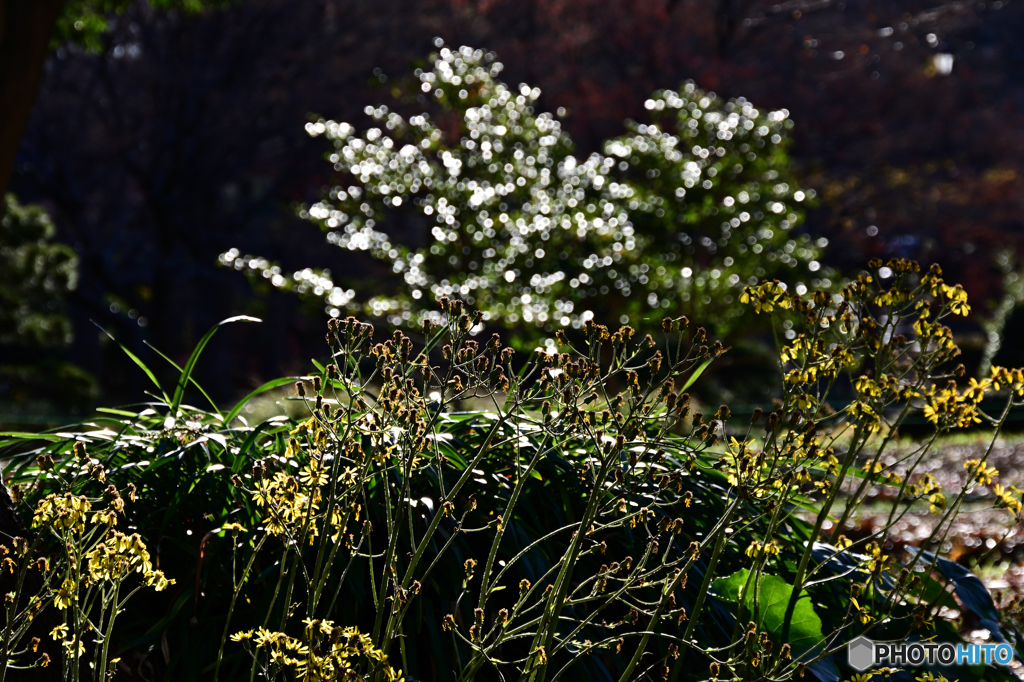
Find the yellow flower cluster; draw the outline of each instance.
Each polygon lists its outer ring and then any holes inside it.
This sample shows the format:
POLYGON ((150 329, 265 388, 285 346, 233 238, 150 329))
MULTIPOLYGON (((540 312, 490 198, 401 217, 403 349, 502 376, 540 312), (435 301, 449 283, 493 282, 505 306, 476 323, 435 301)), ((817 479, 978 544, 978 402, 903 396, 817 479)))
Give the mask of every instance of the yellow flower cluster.
MULTIPOLYGON (((74 655, 80 658, 85 652, 85 646, 83 642, 79 642, 76 648, 76 637, 72 634, 68 640, 63 639, 69 635, 69 629, 67 624, 60 624, 52 629, 50 633, 51 638, 55 641, 62 641, 62 645, 69 656, 74 655)), ((48 660, 44 658, 43 667, 48 666, 48 660)))
MULTIPOLYGON (((330 434, 328 430, 323 427, 315 417, 311 418, 299 424, 290 434, 297 438, 308 435, 314 446, 319 449, 324 449, 328 447, 330 443, 330 434)), ((297 446, 297 441, 293 440, 289 443, 288 454, 289 457, 295 457, 298 453, 296 452, 297 446)))
POLYGON ((727 476, 729 483, 733 486, 751 482, 755 480, 763 462, 763 453, 750 451, 747 441, 740 441, 731 436, 729 449, 719 461, 719 465, 727 476))
POLYGON ((175 581, 167 579, 161 571, 154 571, 147 548, 138 534, 126 535, 119 532, 114 532, 102 542, 96 545, 86 556, 89 575, 92 581, 119 581, 132 572, 143 573, 146 585, 153 587, 160 592, 175 581))
POLYGON ((745 552, 748 557, 756 558, 762 556, 774 556, 779 554, 779 548, 775 542, 771 541, 766 543, 762 543, 758 541, 753 541, 748 547, 745 552))
POLYGON ((933 348, 939 352, 954 355, 959 354, 959 350, 954 340, 952 332, 948 327, 939 323, 929 321, 922 316, 913 324, 913 329, 922 348, 933 348))
POLYGON ((902 476, 894 471, 884 472, 889 467, 879 462, 874 462, 874 463, 866 467, 865 471, 870 474, 881 474, 885 472, 883 477, 888 484, 891 485, 897 486, 901 484, 903 480, 902 476))
POLYGON ((1020 369, 1015 369, 1011 370, 1003 367, 993 366, 988 381, 994 390, 999 391, 1005 388, 1017 393, 1018 396, 1024 396, 1024 370, 1020 369))
MULTIPOLYGON (((296 478, 283 472, 277 472, 270 478, 257 481, 252 497, 258 506, 266 506, 268 513, 263 521, 268 532, 275 535, 282 535, 288 532, 289 527, 300 526, 305 523, 309 515, 317 513, 320 494, 318 486, 302 487, 296 478)), ((304 479, 311 481, 320 481, 320 471, 307 470, 304 479)), ((316 524, 310 524, 310 542, 316 536, 316 524)))
POLYGON ((992 491, 997 499, 997 506, 1007 509, 1016 515, 1020 514, 1022 509, 1022 503, 1019 498, 1014 496, 1014 494, 1020 496, 1023 491, 1015 486, 1010 486, 1009 490, 999 484, 992 486, 992 491))
POLYGON ((927 499, 930 505, 930 512, 934 514, 940 514, 945 508, 946 500, 939 484, 931 474, 922 474, 916 483, 910 484, 907 489, 908 494, 913 497, 923 497, 927 499))
POLYGON ((877 432, 881 430, 881 416, 870 406, 862 401, 853 401, 846 409, 848 415, 853 423, 862 425, 869 432, 877 432))
POLYGON ((974 483, 981 485, 991 485, 994 478, 999 475, 999 471, 993 467, 986 466, 981 460, 973 459, 964 462, 964 467, 968 473, 967 485, 974 483))
POLYGON ((857 362, 856 358, 845 346, 838 344, 827 346, 825 340, 820 338, 810 339, 802 334, 796 336, 790 343, 782 348, 780 358, 783 364, 791 362, 799 363, 798 367, 786 373, 786 383, 793 386, 811 384, 817 381, 834 379, 844 369, 855 366, 857 362))
POLYGON ((892 557, 885 555, 881 550, 877 542, 872 541, 866 545, 865 550, 867 557, 864 562, 866 570, 874 576, 878 576, 891 568, 892 557))
POLYGON ((772 312, 776 306, 785 309, 791 308, 791 302, 786 295, 786 291, 778 281, 768 281, 754 287, 745 287, 740 297, 740 303, 747 304, 753 302, 756 313, 767 312, 772 312))
POLYGON ((382 672, 387 682, 403 682, 402 673, 393 669, 388 663, 386 654, 374 646, 371 637, 352 627, 339 627, 329 620, 306 619, 303 638, 299 639, 280 632, 271 631, 264 628, 238 632, 230 636, 234 642, 253 642, 258 650, 266 651, 271 664, 291 669, 302 682, 351 682, 368 679, 377 671, 382 672))
POLYGON ((918 392, 918 397, 922 398, 925 402, 923 413, 926 419, 941 427, 955 427, 964 428, 981 422, 977 406, 984 394, 984 388, 973 387, 961 394, 954 383, 950 382, 944 389, 931 385, 923 391, 918 392))
POLYGON ((967 295, 962 286, 958 284, 953 287, 943 284, 942 287, 942 293, 946 298, 950 309, 954 314, 964 316, 968 315, 970 311, 970 307, 967 302, 967 295))
POLYGON ((862 399, 895 399, 906 400, 913 396, 913 390, 910 386, 905 384, 901 386, 899 379, 891 374, 884 374, 876 380, 863 375, 856 380, 855 386, 862 399))
POLYGON ((52 527, 59 530, 70 530, 77 533, 83 532, 86 516, 92 507, 90 502, 85 496, 75 496, 70 493, 65 493, 62 497, 52 493, 38 502, 34 515, 33 522, 33 527, 52 527))
POLYGON ((945 298, 950 311, 955 314, 965 316, 970 312, 970 307, 967 302, 968 298, 966 292, 960 284, 954 286, 946 285, 941 277, 941 270, 934 264, 931 269, 922 278, 922 283, 932 296, 945 298))

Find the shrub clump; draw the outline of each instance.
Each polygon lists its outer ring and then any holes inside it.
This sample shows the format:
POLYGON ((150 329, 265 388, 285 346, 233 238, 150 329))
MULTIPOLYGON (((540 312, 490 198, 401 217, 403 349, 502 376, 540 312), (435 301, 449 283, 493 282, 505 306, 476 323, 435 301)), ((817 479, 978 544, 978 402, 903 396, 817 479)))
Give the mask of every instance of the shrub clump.
MULTIPOLYGON (((801 293, 769 281, 743 291, 744 302, 793 330, 779 350, 784 379, 777 406, 739 421, 726 406, 705 409, 687 392, 724 348, 681 318, 664 318, 657 336, 586 322, 579 344, 559 334, 559 347, 521 359, 498 339, 476 340, 470 333, 481 317, 458 300, 441 299, 437 326, 427 317, 421 346, 400 330, 385 336, 352 317, 328 323, 329 360, 294 385, 305 416, 246 424, 243 402, 229 410, 189 408, 176 396, 138 412, 108 410, 77 434, 44 435, 10 467, 21 511, 38 517, 36 541, 7 557, 14 571, 43 573, 46 583, 28 606, 7 609, 9 625, 41 609, 80 614, 77 640, 102 670, 114 655, 139 670, 169 649, 162 674, 179 679, 495 679, 799 679, 809 673, 829 681, 852 675, 842 651, 852 638, 960 640, 959 630, 976 615, 998 637, 1017 638, 975 576, 937 555, 969 494, 1020 515, 1020 491, 1001 488, 984 456, 968 464, 960 489, 942 489, 924 466, 934 436, 896 462, 887 458, 899 426, 919 411, 936 435, 981 422, 998 433, 1011 407, 1022 404, 1024 372, 1002 368, 962 386, 954 382, 957 350, 944 319, 968 311, 963 291, 909 262, 890 261, 881 280, 881 262, 837 294, 801 293), (68 601, 86 555, 65 540, 92 531, 101 560, 137 534, 148 549, 114 562, 125 590, 138 588, 113 627, 99 628, 102 602, 68 601), (889 532, 908 509, 924 506, 940 517, 919 553, 887 544, 889 532), (853 521, 873 488, 888 491, 890 522, 870 535, 852 533, 853 521), (993 415, 981 407, 984 395, 998 394, 1003 408, 993 415), (831 397, 846 382, 855 399, 836 406, 831 397), (471 397, 489 405, 466 413, 457 407, 471 397), (50 514, 57 500, 71 500, 68 514, 50 514)), ((40 665, 24 627, 7 625, 3 664, 40 665)), ((971 672, 979 679, 1009 679, 1010 671, 995 666, 971 672)), ((85 581, 86 589, 107 589, 103 571, 85 581)), ((253 394, 292 382, 282 378, 253 394)))

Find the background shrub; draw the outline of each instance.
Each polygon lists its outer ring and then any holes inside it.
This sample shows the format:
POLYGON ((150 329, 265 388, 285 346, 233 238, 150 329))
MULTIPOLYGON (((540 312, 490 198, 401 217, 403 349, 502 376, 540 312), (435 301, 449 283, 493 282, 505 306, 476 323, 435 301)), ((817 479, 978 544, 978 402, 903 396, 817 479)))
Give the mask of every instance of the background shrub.
POLYGON ((417 327, 424 316, 438 317, 432 302, 439 296, 457 298, 481 311, 486 326, 512 328, 531 343, 559 328, 580 328, 589 319, 629 322, 648 332, 667 311, 706 321, 711 333, 730 339, 738 334, 739 291, 764 280, 781 279, 801 289, 831 286, 830 273, 817 261, 826 242, 795 234, 803 203, 814 194, 801 190, 790 172, 787 151, 790 122, 787 111, 761 111, 742 98, 725 101, 686 82, 678 91, 658 91, 645 104, 655 120, 649 124, 628 123, 629 134, 606 141, 602 152, 578 159, 557 115, 534 110, 541 91, 524 83, 514 88, 497 79, 503 68, 492 54, 466 47, 444 48, 431 57, 432 69, 415 71, 415 79, 441 109, 436 120, 426 113, 405 118, 385 106, 365 107, 372 126, 361 132, 348 123, 320 120, 305 126, 310 135, 324 135, 334 147, 328 155, 338 181, 319 202, 301 209, 301 215, 320 224, 329 243, 386 262, 395 280, 368 289, 340 274, 307 268, 290 274, 270 260, 231 250, 221 255, 222 262, 268 280, 277 287, 323 298, 331 315, 352 312, 386 318, 389 324, 417 327))
POLYGON ((39 206, 19 204, 13 195, 6 195, 0 211, 0 406, 14 406, 23 411, 30 402, 38 410, 45 411, 55 405, 64 410, 90 401, 95 396, 95 381, 93 377, 65 359, 62 352, 72 340, 72 325, 63 306, 76 288, 78 261, 73 249, 55 239, 55 227, 46 212, 39 206), (47 386, 61 386, 59 391, 48 391, 47 386))

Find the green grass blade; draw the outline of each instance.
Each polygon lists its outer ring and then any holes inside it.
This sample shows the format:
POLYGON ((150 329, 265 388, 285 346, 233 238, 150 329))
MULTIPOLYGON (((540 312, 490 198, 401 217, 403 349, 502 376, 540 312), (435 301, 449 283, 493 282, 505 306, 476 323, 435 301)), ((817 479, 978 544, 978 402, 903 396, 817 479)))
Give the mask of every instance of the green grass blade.
POLYGON ((53 442, 65 440, 65 437, 53 434, 49 434, 28 432, 0 432, 0 437, 17 439, 22 440, 42 440, 53 441, 53 442))
MULTIPOLYGON (((189 381, 198 389, 217 413, 218 415, 223 416, 220 410, 216 404, 197 381, 193 378, 189 376, 189 381)), ((169 357, 163 353, 152 344, 147 341, 143 343, 156 353, 162 358, 169 363, 172 367, 182 373, 183 369, 169 357)))
POLYGON ((101 413, 111 414, 119 416, 129 417, 134 418, 138 416, 138 413, 125 410, 117 409, 113 408, 97 407, 94 411, 101 413))
POLYGON ((122 349, 125 354, 142 369, 147 376, 153 383, 162 395, 165 403, 169 403, 170 401, 153 372, 147 367, 145 363, 123 345, 109 332, 93 320, 93 323, 96 326, 122 349))
POLYGON ((176 418, 185 390, 195 366, 203 350, 212 337, 220 327, 226 324, 240 321, 255 322, 262 322, 258 318, 242 315, 225 319, 213 326, 199 341, 186 363, 178 382, 173 398, 170 402, 169 417, 176 418))
POLYGON ((712 362, 714 358, 709 358, 702 363, 692 374, 679 391, 686 391, 702 374, 712 362))
POLYGON ((251 399, 260 394, 273 389, 302 379, 302 377, 282 377, 267 382, 262 385, 251 392, 240 401, 225 415, 223 424, 227 425, 234 419, 251 399))

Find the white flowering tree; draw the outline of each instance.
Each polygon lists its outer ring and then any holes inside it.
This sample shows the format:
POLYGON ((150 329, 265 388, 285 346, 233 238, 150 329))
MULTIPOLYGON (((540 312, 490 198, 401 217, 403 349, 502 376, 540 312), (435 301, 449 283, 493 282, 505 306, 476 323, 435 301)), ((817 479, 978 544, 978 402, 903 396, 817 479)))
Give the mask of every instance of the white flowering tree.
POLYGON ((593 316, 641 325, 671 315, 689 314, 725 337, 732 334, 742 309, 737 300, 741 288, 771 278, 802 287, 831 285, 818 260, 824 241, 791 234, 801 217, 800 203, 814 194, 800 190, 788 172, 786 132, 792 126, 786 111, 764 112, 742 99, 726 102, 687 83, 678 91, 661 91, 646 102, 651 123, 628 123, 629 133, 604 144, 604 152, 577 159, 571 140, 555 115, 534 111, 541 90, 524 84, 514 89, 497 79, 503 67, 491 54, 465 47, 455 50, 444 47, 433 57, 433 69, 415 71, 423 90, 441 106, 446 126, 423 114, 405 118, 383 106, 365 108, 372 125, 361 132, 351 124, 325 120, 307 124, 308 134, 326 137, 334 147, 328 157, 342 181, 300 215, 320 224, 331 244, 389 263, 395 281, 370 287, 311 269, 287 274, 269 260, 233 249, 221 255, 222 263, 269 280, 276 287, 323 298, 332 316, 354 312, 386 317, 393 324, 419 325, 422 317, 437 315, 436 297, 458 297, 482 312, 488 325, 530 329, 542 335, 562 327, 578 327, 593 316))

